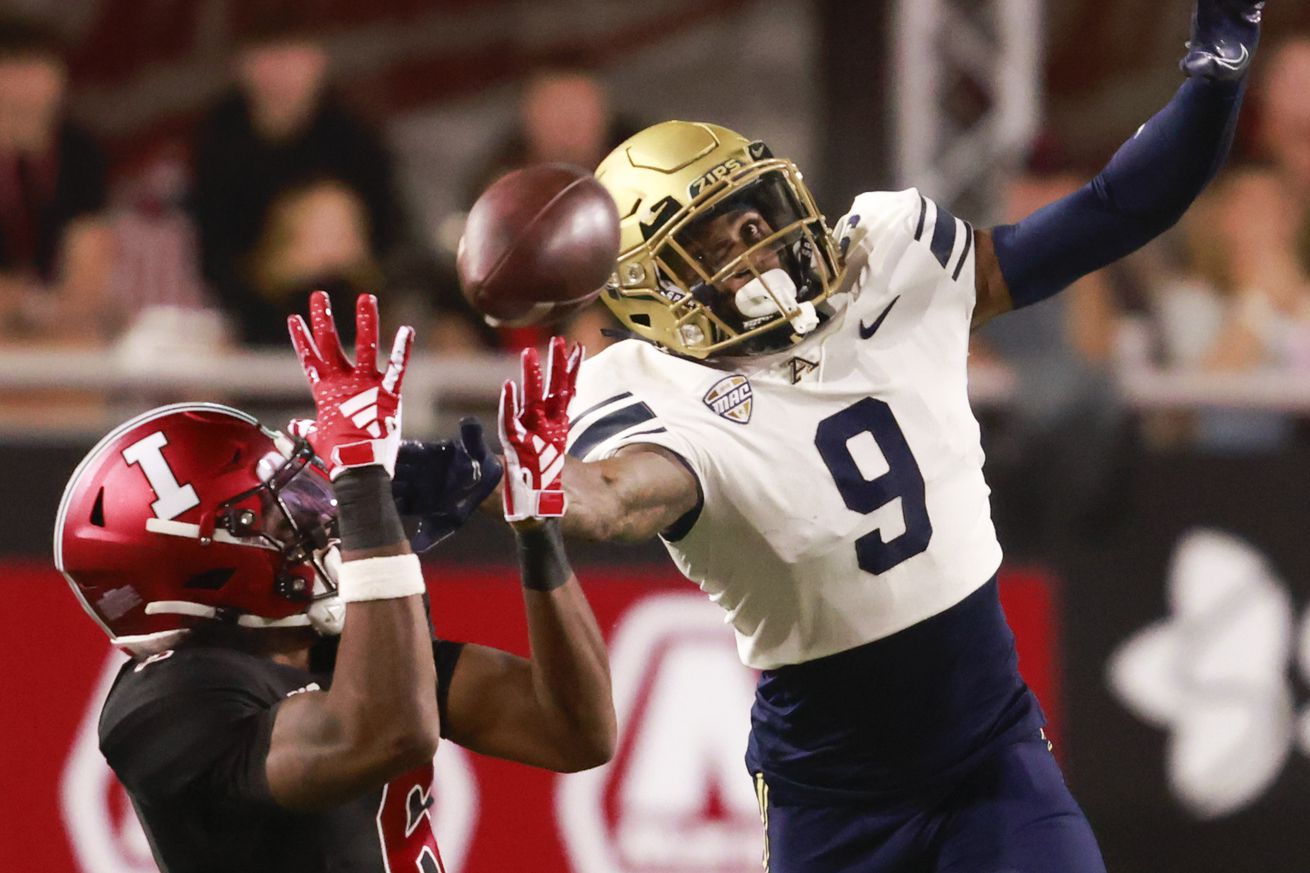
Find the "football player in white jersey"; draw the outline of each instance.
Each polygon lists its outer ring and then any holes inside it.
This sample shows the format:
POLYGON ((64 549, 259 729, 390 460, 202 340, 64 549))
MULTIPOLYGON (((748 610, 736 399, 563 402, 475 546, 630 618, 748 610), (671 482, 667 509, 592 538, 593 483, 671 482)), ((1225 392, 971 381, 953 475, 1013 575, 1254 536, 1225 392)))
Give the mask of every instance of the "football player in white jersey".
MULTIPOLYGON (((756 142, 716 125, 667 121, 622 143, 595 171, 617 202, 623 238, 616 274, 601 297, 634 336, 583 364, 572 406, 563 526, 567 534, 600 540, 662 538, 679 568, 727 612, 744 663, 761 671, 747 756, 766 824, 766 867, 776 873, 859 871, 1100 871, 1105 868, 1093 835, 1048 751, 1038 704, 1018 673, 1013 638, 1000 608, 995 577, 1002 555, 992 526, 978 425, 968 405, 966 361, 970 329, 1014 307, 1035 303, 1142 245, 1175 223, 1222 163, 1230 143, 1264 4, 1243 0, 1198 0, 1180 89, 1088 186, 1013 225, 979 231, 915 190, 861 195, 830 231, 794 165, 756 142)), ((553 367, 566 367, 562 343, 555 342, 553 367)))

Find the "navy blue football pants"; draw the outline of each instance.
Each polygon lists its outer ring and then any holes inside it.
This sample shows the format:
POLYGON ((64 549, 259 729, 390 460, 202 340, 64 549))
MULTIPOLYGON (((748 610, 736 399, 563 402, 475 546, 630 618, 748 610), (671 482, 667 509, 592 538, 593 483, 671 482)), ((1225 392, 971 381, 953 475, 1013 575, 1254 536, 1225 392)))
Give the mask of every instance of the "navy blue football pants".
POLYGON ((766 869, 772 873, 1104 873, 1105 866, 1087 820, 1070 793, 1044 738, 1039 736, 1002 747, 953 785, 919 798, 880 802, 781 805, 768 799, 767 779, 755 776, 766 829, 766 869))

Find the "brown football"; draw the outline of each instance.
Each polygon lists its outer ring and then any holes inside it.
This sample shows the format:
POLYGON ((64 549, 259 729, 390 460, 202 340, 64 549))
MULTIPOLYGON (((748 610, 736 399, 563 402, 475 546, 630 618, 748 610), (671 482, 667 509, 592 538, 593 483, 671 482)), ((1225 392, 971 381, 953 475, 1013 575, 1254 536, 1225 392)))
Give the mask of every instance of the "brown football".
POLYGON ((475 309, 496 322, 519 325, 543 322, 575 310, 596 297, 613 272, 619 248, 619 224, 615 202, 603 186, 585 169, 565 164, 540 164, 513 171, 492 184, 478 199, 469 213, 457 257, 457 268, 464 296, 475 309))

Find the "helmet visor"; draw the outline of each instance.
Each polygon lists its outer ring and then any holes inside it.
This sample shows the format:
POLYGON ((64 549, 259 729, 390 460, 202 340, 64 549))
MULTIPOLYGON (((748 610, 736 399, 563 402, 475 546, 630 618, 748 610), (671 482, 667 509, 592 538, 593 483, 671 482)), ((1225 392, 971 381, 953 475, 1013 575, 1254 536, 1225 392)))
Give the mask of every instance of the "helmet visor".
POLYGON ((335 594, 335 578, 328 565, 328 557, 338 542, 335 497, 330 485, 315 465, 313 451, 307 442, 298 441, 289 456, 273 451, 259 460, 256 470, 260 485, 227 501, 224 517, 233 535, 256 535, 277 548, 283 558, 278 577, 279 592, 294 600, 308 600, 335 594), (244 515, 238 505, 253 498, 259 501, 261 521, 253 531, 243 525, 244 515))
POLYGON ((320 530, 335 540, 337 519, 337 502, 329 483, 307 465, 288 480, 269 489, 267 500, 276 507, 279 513, 267 512, 274 507, 266 505, 266 512, 269 517, 280 514, 291 532, 304 535, 320 530))

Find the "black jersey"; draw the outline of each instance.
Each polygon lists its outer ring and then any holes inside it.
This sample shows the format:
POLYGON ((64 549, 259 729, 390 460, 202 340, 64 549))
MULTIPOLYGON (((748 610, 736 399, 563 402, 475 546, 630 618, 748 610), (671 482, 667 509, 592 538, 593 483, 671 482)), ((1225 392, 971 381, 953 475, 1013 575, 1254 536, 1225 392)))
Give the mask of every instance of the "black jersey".
MULTIPOLYGON (((332 673, 304 671, 229 647, 185 646, 123 666, 106 700, 99 723, 100 750, 127 790, 162 873, 316 873, 322 871, 439 873, 442 869, 429 813, 433 768, 430 763, 365 796, 326 811, 301 813, 284 810, 272 800, 264 770, 277 704, 291 695, 329 688, 332 673)), ((439 688, 447 688, 461 649, 460 643, 434 642, 439 688)), ((445 695, 439 695, 443 724, 445 695)))

